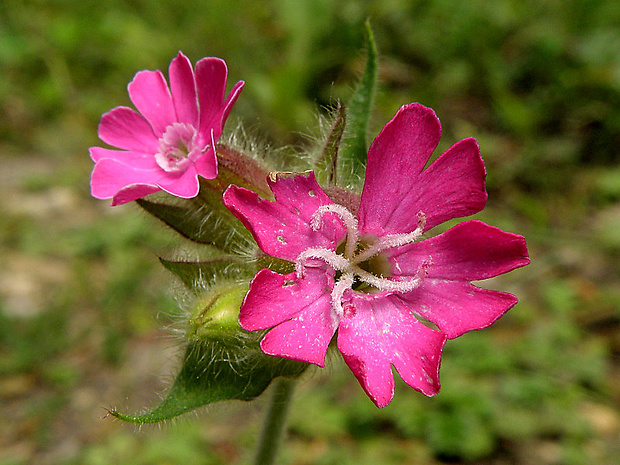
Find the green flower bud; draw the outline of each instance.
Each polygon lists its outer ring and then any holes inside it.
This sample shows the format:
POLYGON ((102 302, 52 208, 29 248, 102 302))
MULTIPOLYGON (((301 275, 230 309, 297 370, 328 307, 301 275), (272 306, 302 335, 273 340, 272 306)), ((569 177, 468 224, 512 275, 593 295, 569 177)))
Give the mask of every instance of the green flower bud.
POLYGON ((226 342, 237 341, 241 338, 249 338, 249 333, 241 328, 238 321, 239 310, 250 284, 243 284, 227 282, 217 284, 206 291, 204 295, 198 296, 192 316, 189 320, 186 337, 191 340, 208 340, 226 342))

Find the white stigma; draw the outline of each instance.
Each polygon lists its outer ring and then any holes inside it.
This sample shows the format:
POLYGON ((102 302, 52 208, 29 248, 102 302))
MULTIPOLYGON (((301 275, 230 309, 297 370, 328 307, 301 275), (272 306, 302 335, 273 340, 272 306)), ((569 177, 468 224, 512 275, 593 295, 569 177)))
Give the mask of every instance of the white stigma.
POLYGON ((418 287, 423 279, 430 262, 423 263, 415 276, 399 277, 391 277, 377 276, 361 267, 361 264, 376 256, 387 249, 403 246, 415 242, 424 232, 426 217, 423 212, 418 212, 418 227, 410 233, 386 235, 378 239, 368 247, 359 251, 360 235, 357 218, 345 207, 336 203, 319 207, 313 215, 311 219, 310 225, 313 230, 317 231, 323 227, 325 214, 335 214, 345 227, 347 232, 343 254, 339 254, 334 250, 323 247, 311 247, 302 252, 297 258, 295 265, 295 270, 298 278, 302 278, 305 274, 305 268, 318 266, 317 261, 323 262, 336 271, 341 272, 331 292, 332 309, 338 317, 342 316, 343 310, 342 300, 346 291, 352 289, 356 281, 367 284, 380 291, 408 292, 418 287))

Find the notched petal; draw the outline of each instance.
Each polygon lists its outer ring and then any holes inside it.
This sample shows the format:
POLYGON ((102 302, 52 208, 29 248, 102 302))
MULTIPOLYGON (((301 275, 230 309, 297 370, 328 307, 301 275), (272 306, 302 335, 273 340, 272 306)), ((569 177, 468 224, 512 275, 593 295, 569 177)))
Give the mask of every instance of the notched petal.
POLYGON ((299 279, 295 274, 283 275, 264 269, 259 272, 251 282, 250 289, 243 302, 239 317, 240 325, 247 330, 261 330, 276 326, 267 333, 261 342, 261 347, 265 353, 324 366, 324 360, 327 348, 337 327, 337 321, 332 314, 329 287, 326 272, 319 270, 309 270, 304 279, 299 279))
POLYGON ((264 200, 250 190, 233 185, 226 190, 223 196, 224 204, 240 219, 253 235, 260 248, 269 255, 294 262, 303 251, 312 248, 321 247, 334 250, 347 232, 337 219, 331 218, 318 230, 314 230, 310 224, 314 213, 320 206, 333 203, 317 184, 314 176, 311 172, 306 175, 297 174, 289 176, 275 175, 275 181, 268 180, 268 184, 275 196, 275 202, 264 200))
POLYGON ((393 296, 384 296, 376 298, 372 296, 362 296, 358 294, 347 304, 338 331, 338 347, 348 365, 365 391, 378 407, 385 407, 393 397, 394 383, 391 367, 393 365, 406 383, 415 389, 429 396, 436 394, 439 390, 439 371, 441 354, 446 338, 443 333, 431 329, 421 323, 405 308, 395 302, 393 296), (347 306, 354 306, 354 311, 347 310, 347 306))

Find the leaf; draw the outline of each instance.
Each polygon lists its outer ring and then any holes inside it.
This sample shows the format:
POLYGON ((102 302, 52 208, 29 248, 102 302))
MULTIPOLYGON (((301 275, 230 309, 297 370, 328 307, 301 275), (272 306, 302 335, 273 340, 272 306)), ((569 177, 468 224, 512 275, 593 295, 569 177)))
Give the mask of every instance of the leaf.
POLYGON ((190 199, 175 199, 173 203, 148 200, 144 198, 137 199, 136 203, 146 211, 187 239, 198 243, 211 245, 225 251, 231 251, 241 242, 247 240, 248 233, 242 225, 225 207, 221 201, 221 194, 219 194, 219 204, 210 198, 214 192, 207 189, 201 189, 200 198, 190 199))
POLYGON ((182 367, 165 399, 155 408, 149 412, 138 415, 130 415, 109 409, 110 414, 124 421, 138 424, 155 423, 171 419, 195 409, 215 402, 227 400, 252 400, 262 394, 274 378, 280 376, 297 377, 309 366, 304 363, 263 354, 254 341, 250 347, 240 339, 235 346, 213 341, 192 341, 186 349, 182 367))
POLYGON ((223 144, 218 144, 217 151, 220 174, 214 179, 199 178, 200 190, 196 197, 188 199, 179 198, 163 193, 155 194, 148 199, 144 198, 135 200, 143 209, 186 238, 194 242, 211 245, 227 252, 252 248, 253 240, 249 232, 222 203, 222 194, 231 183, 248 188, 262 195, 272 195, 267 183, 268 171, 259 162, 237 150, 223 144))
POLYGON ((378 54, 374 37, 369 20, 365 24, 365 45, 367 53, 365 70, 348 105, 347 111, 348 115, 348 122, 340 153, 340 164, 339 171, 341 178, 338 179, 340 185, 345 187, 359 183, 364 177, 367 152, 367 135, 370 116, 376 90, 377 76, 377 58, 378 54))
POLYGON ((174 261, 165 259, 160 257, 159 260, 165 268, 179 278, 187 288, 195 292, 199 292, 208 286, 215 284, 218 277, 245 277, 250 278, 255 274, 256 269, 248 264, 243 262, 240 257, 227 254, 220 254, 201 261, 174 261))
POLYGON ((314 170, 319 184, 333 186, 336 184, 337 178, 338 152, 346 124, 346 112, 343 106, 339 104, 336 110, 336 117, 321 153, 314 164, 314 170))

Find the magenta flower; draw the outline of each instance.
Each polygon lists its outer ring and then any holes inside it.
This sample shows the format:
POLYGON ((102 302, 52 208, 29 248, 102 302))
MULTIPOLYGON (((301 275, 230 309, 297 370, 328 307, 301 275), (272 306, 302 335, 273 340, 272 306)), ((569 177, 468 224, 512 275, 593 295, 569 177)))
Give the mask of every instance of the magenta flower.
POLYGON ((391 402, 394 390, 393 365, 407 384, 426 395, 434 395, 440 390, 439 371, 441 353, 446 340, 490 325, 518 301, 513 295, 479 288, 469 283, 502 274, 529 263, 524 237, 502 231, 479 221, 466 221, 432 238, 420 240, 425 231, 447 220, 473 214, 483 209, 487 196, 484 185, 486 173, 476 140, 469 138, 456 143, 426 169, 425 165, 439 142, 441 130, 439 121, 432 110, 417 104, 404 105, 375 139, 369 150, 365 183, 357 212, 335 203, 318 185, 312 172, 292 175, 273 174, 269 180, 276 202, 265 201, 247 189, 231 185, 224 195, 225 205, 248 227, 264 253, 294 263, 295 271, 285 276, 264 268, 255 276, 241 308, 239 323, 247 330, 271 329, 261 341, 262 350, 269 354, 324 366, 326 350, 337 329, 337 347, 365 391, 379 408, 391 402))
POLYGON ((197 195, 199 188, 198 175, 208 179, 217 177, 217 162, 215 152, 215 142, 220 138, 225 121, 244 84, 238 81, 224 101, 228 67, 222 59, 211 57, 202 59, 196 64, 195 75, 189 59, 180 52, 169 67, 170 89, 161 71, 139 71, 127 88, 131 100, 140 113, 123 106, 117 107, 102 116, 98 133, 101 140, 122 150, 91 147, 90 154, 95 163, 91 178, 91 191, 94 198, 112 198, 112 205, 122 204, 161 190, 182 198, 190 198, 197 195))

